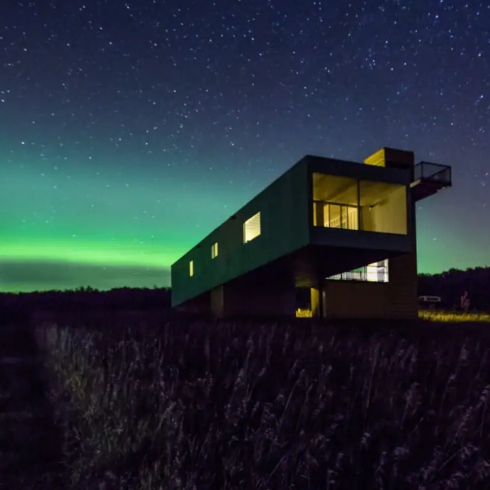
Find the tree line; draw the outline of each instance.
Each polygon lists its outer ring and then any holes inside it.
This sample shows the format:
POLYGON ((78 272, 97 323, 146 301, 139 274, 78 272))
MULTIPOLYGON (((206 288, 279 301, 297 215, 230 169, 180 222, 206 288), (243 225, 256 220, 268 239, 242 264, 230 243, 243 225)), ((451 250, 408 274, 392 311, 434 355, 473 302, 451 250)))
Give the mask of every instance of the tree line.
MULTIPOLYGON (((138 310, 169 310, 171 306, 171 289, 158 287, 148 288, 132 288, 126 287, 103 291, 98 290, 89 286, 71 290, 60 290, 23 293, 0 293, 0 316, 14 313, 23 316, 28 315, 35 311, 80 312, 88 310, 115 311, 127 309, 138 310)), ((453 269, 437 274, 420 274, 418 278, 418 296, 427 295, 440 296, 442 301, 440 306, 445 309, 461 309, 462 297, 465 296, 469 302, 469 310, 490 311, 490 267, 479 267, 463 270, 453 269)))
POLYGON ((477 267, 463 270, 453 268, 439 274, 420 274, 418 278, 418 289, 419 295, 435 295, 441 297, 441 306, 446 309, 461 309, 461 301, 466 292, 470 310, 490 311, 490 267, 477 267))

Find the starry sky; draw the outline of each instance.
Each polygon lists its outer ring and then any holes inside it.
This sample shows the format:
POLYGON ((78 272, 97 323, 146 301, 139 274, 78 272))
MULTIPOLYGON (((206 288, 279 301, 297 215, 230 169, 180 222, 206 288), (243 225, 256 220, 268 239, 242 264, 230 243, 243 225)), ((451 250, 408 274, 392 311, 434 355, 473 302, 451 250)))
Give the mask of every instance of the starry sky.
POLYGON ((71 288, 90 285, 96 288, 169 286, 169 265, 305 154, 360 161, 384 145, 414 151, 417 159, 453 165, 453 187, 417 205, 419 273, 490 265, 490 3, 486 0, 315 0, 222 0, 210 1, 188 0, 21 0, 0 3, 0 291, 23 291, 71 288))

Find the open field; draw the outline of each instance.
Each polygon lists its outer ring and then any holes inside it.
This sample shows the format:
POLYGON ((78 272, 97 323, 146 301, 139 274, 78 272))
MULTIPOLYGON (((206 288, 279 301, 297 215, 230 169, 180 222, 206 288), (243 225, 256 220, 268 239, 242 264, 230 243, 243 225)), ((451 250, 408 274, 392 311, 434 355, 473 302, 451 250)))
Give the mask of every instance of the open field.
POLYGON ((489 488, 490 474, 490 340, 485 324, 450 328, 431 323, 429 328, 378 329, 318 327, 308 321, 301 325, 216 324, 173 320, 165 325, 99 329, 52 326, 36 330, 52 385, 51 398, 57 422, 64 432, 63 453, 70 481, 65 488, 90 489, 103 481, 106 489, 383 489, 467 489, 489 488))

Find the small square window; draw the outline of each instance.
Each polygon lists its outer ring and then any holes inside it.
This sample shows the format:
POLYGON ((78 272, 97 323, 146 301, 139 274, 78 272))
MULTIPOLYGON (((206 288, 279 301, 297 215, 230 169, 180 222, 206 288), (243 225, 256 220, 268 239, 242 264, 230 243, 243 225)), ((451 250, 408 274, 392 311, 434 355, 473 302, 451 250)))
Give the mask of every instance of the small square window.
POLYGON ((194 274, 194 263, 192 259, 189 263, 189 276, 193 276, 194 274))
POLYGON ((218 242, 215 242, 211 247, 211 258, 213 259, 217 257, 218 255, 218 242))
POLYGON ((243 223, 243 242, 245 243, 249 242, 257 237, 261 235, 261 220, 260 211, 243 223))

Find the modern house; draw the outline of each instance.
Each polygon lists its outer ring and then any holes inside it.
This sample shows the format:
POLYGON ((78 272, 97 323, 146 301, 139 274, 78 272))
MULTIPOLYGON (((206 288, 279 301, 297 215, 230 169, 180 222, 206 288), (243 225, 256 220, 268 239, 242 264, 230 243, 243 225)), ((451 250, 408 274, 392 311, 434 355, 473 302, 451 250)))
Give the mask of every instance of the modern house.
POLYGON ((418 302, 415 204, 419 201, 451 185, 451 167, 427 162, 414 163, 414 152, 383 148, 360 163, 313 156, 303 158, 171 266, 172 306, 211 314, 218 318, 250 316, 317 316, 327 318, 412 318, 417 316, 418 302))

